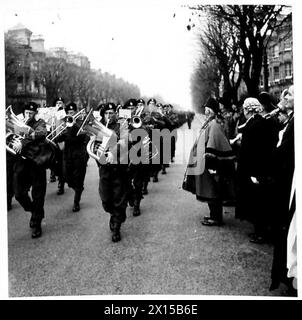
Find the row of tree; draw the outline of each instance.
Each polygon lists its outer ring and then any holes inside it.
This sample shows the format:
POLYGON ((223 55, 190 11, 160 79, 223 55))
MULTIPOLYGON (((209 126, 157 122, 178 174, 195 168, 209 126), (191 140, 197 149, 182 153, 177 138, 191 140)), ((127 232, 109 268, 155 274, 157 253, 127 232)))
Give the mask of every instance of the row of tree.
POLYGON ((286 6, 278 5, 215 5, 207 6, 199 5, 201 6, 190 7, 192 14, 198 16, 200 20, 206 17, 206 21, 198 21, 202 24, 206 23, 200 35, 200 44, 202 52, 191 79, 191 85, 193 104, 198 108, 214 92, 218 95, 219 84, 223 81, 223 88, 226 98, 236 104, 238 101, 238 89, 243 80, 247 90, 247 95, 257 97, 259 93, 259 88, 261 73, 263 69, 265 89, 268 92, 267 46, 274 32, 278 32, 286 23, 291 33, 291 8, 286 6))
POLYGON ((101 103, 111 101, 118 103, 124 103, 129 97, 136 98, 140 98, 140 90, 138 86, 130 83, 109 73, 82 67, 68 62, 61 58, 52 57, 48 57, 41 53, 32 52, 31 47, 17 42, 13 39, 5 37, 5 62, 6 100, 8 104, 17 97, 26 100, 26 96, 31 97, 31 81, 37 84, 37 90, 38 94, 43 92, 42 88, 46 88, 46 104, 52 106, 56 97, 60 96, 66 99, 66 101, 74 101, 84 107, 90 106, 94 107, 101 103), (23 81, 23 90, 18 89, 18 82, 23 81))

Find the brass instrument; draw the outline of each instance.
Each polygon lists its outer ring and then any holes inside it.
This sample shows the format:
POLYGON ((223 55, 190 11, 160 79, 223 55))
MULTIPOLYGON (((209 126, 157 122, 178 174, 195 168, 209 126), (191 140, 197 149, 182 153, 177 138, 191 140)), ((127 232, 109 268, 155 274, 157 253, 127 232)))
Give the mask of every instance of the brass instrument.
POLYGON ((63 122, 58 126, 51 131, 46 138, 52 142, 65 131, 67 127, 72 127, 76 121, 85 115, 85 109, 82 109, 74 115, 72 116, 66 116, 63 122))
POLYGON ((12 106, 9 106, 6 110, 6 131, 7 129, 6 138, 6 150, 12 154, 15 155, 21 152, 21 150, 18 146, 20 143, 25 137, 25 136, 29 135, 34 132, 32 128, 30 126, 26 125, 26 123, 18 118, 15 114, 12 109, 12 106))
POLYGON ((139 108, 137 109, 135 115, 131 117, 130 122, 130 126, 131 124, 132 128, 137 129, 142 127, 142 123, 141 114, 144 108, 145 107, 141 107, 139 110, 139 108))
POLYGON ((115 132, 107 127, 108 125, 108 121, 106 126, 104 125, 95 118, 92 113, 93 109, 91 109, 88 113, 83 122, 79 130, 78 131, 77 135, 84 133, 90 135, 90 140, 87 145, 87 151, 90 157, 101 163, 101 159, 105 154, 107 150, 113 147, 117 144, 117 137, 115 132))

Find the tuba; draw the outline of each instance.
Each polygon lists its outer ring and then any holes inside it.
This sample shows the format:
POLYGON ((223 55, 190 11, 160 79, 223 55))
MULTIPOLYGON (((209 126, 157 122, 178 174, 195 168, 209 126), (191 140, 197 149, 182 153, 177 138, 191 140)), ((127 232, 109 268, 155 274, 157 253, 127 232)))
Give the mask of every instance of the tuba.
POLYGON ((26 125, 25 121, 20 119, 15 114, 12 109, 12 106, 9 106, 6 110, 6 150, 10 153, 14 155, 18 154, 22 150, 18 150, 15 145, 20 143, 25 137, 25 136, 29 135, 34 132, 33 131, 33 130, 30 126, 26 125))
POLYGON ((82 133, 90 135, 90 140, 87 145, 87 152, 91 158, 95 159, 98 162, 102 164, 101 159, 105 156, 108 149, 113 148, 117 143, 117 136, 115 132, 104 125, 95 118, 92 113, 93 109, 91 109, 88 113, 83 122, 79 130, 78 131, 77 135, 84 134, 82 133))

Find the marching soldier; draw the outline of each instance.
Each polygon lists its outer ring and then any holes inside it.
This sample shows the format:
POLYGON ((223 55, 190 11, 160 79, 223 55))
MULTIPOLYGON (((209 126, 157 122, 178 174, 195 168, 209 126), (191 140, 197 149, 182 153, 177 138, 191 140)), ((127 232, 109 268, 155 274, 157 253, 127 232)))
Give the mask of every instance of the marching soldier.
MULTIPOLYGON (((156 99, 152 98, 150 100, 149 98, 147 105, 147 109, 145 113, 144 124, 148 126, 152 129, 157 129, 161 130, 165 127, 165 123, 160 112, 158 112, 156 104, 156 99)), ((161 169, 161 164, 150 164, 151 168, 150 169, 150 174, 153 178, 153 182, 158 182, 158 174, 161 169)))
POLYGON ((31 132, 20 142, 15 144, 15 149, 19 151, 19 154, 14 165, 14 190, 16 199, 25 210, 31 212, 30 227, 32 230, 32 238, 39 238, 42 234, 41 222, 44 217, 44 205, 46 190, 46 167, 41 159, 25 157, 26 155, 30 155, 32 150, 39 150, 40 146, 45 143, 45 138, 47 134, 46 123, 43 119, 36 120, 35 116, 38 106, 36 103, 32 102, 24 106, 24 115, 27 120, 27 125, 32 128, 31 132), (31 187, 32 200, 28 194, 31 187))
POLYGON ((76 114, 77 109, 77 105, 72 102, 67 105, 65 109, 66 115, 66 130, 57 138, 57 142, 59 143, 64 141, 65 145, 63 152, 63 173, 64 179, 68 184, 75 192, 74 197, 74 202, 72 211, 76 212, 80 211, 80 202, 82 193, 84 189, 84 181, 86 173, 87 163, 89 157, 86 148, 89 139, 86 134, 82 134, 77 136, 80 126, 72 117, 76 114))
POLYGON ((123 141, 124 137, 120 137, 120 125, 117 120, 115 113, 116 107, 114 103, 107 103, 101 111, 102 118, 101 123, 111 130, 113 130, 117 137, 118 141, 117 145, 112 149, 106 150, 105 155, 105 164, 101 164, 97 162, 99 169, 99 192, 104 210, 110 214, 109 226, 112 233, 112 241, 117 242, 121 240, 120 229, 122 224, 126 219, 127 197, 127 189, 128 185, 127 180, 127 164, 123 164, 119 163, 119 156, 121 155, 122 151, 125 146, 123 141), (118 144, 120 148, 118 149, 118 144))
MULTIPOLYGON (((57 163, 55 171, 55 174, 58 178, 58 186, 57 195, 61 195, 64 194, 64 187, 65 183, 63 173, 63 152, 62 147, 61 149, 59 144, 59 147, 57 151, 57 163)), ((55 107, 59 108, 58 109, 58 111, 64 110, 65 108, 65 106, 63 98, 59 97, 54 102, 55 107)))
MULTIPOLYGON (((130 163, 128 169, 128 176, 129 190, 128 201, 130 206, 134 207, 133 212, 133 216, 138 216, 141 214, 140 207, 141 200, 143 199, 143 194, 146 194, 147 184, 149 180, 150 169, 150 165, 146 163, 133 163, 130 158, 130 163)), ((136 99, 130 99, 125 103, 124 107, 132 110, 134 116, 137 112, 141 119, 141 129, 146 129, 144 122, 143 112, 145 105, 145 101, 142 99, 134 100, 136 99), (133 109, 136 105, 137 109, 133 109)), ((134 138, 130 131, 129 139, 130 141, 129 146, 131 147, 140 142, 134 138)), ((130 129, 136 129, 130 127, 130 129)))

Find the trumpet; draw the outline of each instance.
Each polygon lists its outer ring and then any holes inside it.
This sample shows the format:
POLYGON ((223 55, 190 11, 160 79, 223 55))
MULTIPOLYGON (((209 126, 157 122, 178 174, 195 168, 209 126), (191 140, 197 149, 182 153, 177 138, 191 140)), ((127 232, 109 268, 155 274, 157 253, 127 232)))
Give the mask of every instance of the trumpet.
POLYGON ((50 132, 46 138, 52 142, 65 131, 67 127, 72 127, 76 121, 77 120, 81 117, 85 115, 85 109, 82 109, 74 115, 72 116, 66 116, 65 119, 60 125, 50 132))

